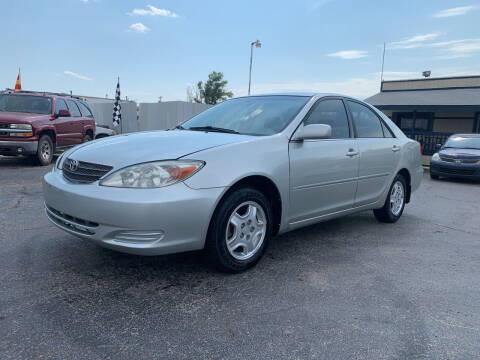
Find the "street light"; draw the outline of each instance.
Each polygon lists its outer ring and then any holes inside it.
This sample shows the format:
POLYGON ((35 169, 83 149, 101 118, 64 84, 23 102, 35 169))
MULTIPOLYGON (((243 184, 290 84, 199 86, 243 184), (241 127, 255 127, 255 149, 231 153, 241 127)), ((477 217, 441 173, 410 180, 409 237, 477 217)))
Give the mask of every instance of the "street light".
POLYGON ((250 65, 249 78, 248 95, 250 95, 251 83, 252 62, 253 60, 253 49, 254 45, 256 48, 261 48, 261 44, 259 40, 257 39, 256 41, 251 43, 251 48, 250 65))

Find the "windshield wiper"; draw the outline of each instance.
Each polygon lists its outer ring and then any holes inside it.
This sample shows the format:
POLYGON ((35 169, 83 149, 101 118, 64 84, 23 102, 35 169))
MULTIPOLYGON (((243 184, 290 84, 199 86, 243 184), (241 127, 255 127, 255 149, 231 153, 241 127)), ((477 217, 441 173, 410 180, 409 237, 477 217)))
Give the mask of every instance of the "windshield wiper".
POLYGON ((199 131, 216 132, 230 133, 234 134, 238 134, 240 133, 234 130, 225 128, 208 126, 197 126, 193 127, 187 128, 187 130, 199 131))
POLYGON ((178 125, 173 128, 176 129, 185 130, 185 129, 182 125, 178 125))

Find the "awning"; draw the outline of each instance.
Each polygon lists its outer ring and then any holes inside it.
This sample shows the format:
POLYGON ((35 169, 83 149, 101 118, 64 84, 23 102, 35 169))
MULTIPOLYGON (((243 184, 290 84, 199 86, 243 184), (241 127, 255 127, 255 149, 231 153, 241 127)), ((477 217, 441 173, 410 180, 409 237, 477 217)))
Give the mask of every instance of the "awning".
POLYGON ((366 99, 366 102, 382 110, 449 110, 480 111, 480 88, 463 88, 459 89, 420 90, 388 91, 383 91, 366 99))

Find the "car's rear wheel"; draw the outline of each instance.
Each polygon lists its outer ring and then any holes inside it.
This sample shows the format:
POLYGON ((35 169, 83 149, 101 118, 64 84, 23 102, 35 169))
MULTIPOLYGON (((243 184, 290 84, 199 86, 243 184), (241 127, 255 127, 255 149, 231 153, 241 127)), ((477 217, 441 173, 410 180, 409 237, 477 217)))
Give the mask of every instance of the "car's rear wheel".
POLYGON ((216 210, 210 225, 206 246, 206 250, 212 262, 219 270, 227 272, 240 272, 252 266, 262 257, 272 233, 272 221, 273 217, 270 203, 264 194, 253 188, 242 188, 232 192, 226 196, 216 210))
POLYGON ((406 182, 404 178, 401 174, 397 174, 392 183, 387 198, 383 207, 379 209, 374 209, 374 214, 377 220, 381 222, 392 223, 396 222, 401 216, 403 212, 405 206, 406 198, 406 182))
POLYGON ((83 140, 84 144, 86 142, 88 142, 92 140, 92 136, 88 133, 84 136, 83 140))
POLYGON ((52 139, 47 135, 42 135, 39 140, 38 143, 37 153, 35 157, 36 163, 42 166, 46 166, 50 164, 53 158, 54 147, 53 144, 52 139))

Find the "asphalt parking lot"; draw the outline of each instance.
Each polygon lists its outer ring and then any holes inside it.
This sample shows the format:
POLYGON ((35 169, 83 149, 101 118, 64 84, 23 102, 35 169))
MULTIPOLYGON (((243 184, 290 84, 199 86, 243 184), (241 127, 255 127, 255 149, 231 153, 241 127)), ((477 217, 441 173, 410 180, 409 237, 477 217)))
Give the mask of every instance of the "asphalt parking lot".
POLYGON ((142 257, 122 254, 101 248, 67 234, 50 225, 43 212, 41 177, 49 168, 34 167, 26 160, 0 158, 0 359, 196 359, 425 359, 473 359, 480 353, 480 184, 455 181, 431 181, 426 173, 420 190, 414 194, 400 221, 393 225, 377 223, 370 211, 327 222, 282 235, 271 243, 265 257, 254 269, 238 275, 221 274, 212 269, 198 252, 158 257, 142 257))

